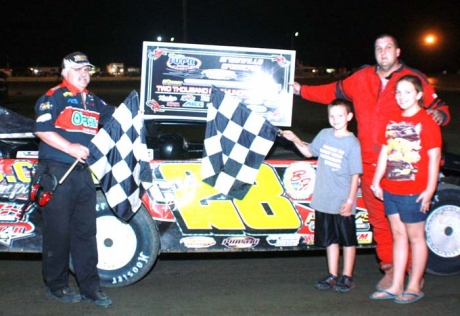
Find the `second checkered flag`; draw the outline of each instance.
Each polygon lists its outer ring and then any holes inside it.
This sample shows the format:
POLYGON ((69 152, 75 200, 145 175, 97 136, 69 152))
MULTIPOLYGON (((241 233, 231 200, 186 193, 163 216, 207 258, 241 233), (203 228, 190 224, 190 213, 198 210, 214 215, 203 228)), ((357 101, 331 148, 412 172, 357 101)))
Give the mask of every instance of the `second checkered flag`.
POLYGON ((224 93, 216 87, 212 87, 211 102, 208 108, 202 165, 202 180, 215 188, 220 192, 238 199, 243 199, 255 181, 261 164, 271 148, 277 135, 278 129, 261 116, 251 111, 240 102, 240 100, 224 93))

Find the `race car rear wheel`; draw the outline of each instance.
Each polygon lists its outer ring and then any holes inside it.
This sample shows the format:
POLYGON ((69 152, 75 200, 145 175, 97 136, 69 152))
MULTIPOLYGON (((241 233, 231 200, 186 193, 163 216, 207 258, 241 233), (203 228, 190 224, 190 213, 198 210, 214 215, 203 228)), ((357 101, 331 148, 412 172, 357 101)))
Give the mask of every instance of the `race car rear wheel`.
POLYGON ((116 217, 107 205, 102 192, 98 192, 97 217, 97 238, 99 261, 97 266, 100 278, 101 287, 120 287, 129 285, 138 281, 148 274, 155 262, 158 255, 160 244, 159 234, 156 226, 152 218, 146 209, 142 206, 127 224, 116 217))
POLYGON ((429 256, 426 271, 431 274, 438 275, 452 275, 460 273, 460 188, 450 185, 440 185, 436 194, 433 200, 434 202, 433 208, 427 219, 425 228, 427 244, 429 249, 429 256))

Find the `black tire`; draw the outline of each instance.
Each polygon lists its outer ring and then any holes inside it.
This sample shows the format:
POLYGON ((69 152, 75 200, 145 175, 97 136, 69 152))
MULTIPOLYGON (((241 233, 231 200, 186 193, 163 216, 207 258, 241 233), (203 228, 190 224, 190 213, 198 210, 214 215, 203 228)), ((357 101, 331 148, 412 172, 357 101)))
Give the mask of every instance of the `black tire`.
POLYGON ((116 217, 107 205, 105 198, 102 192, 98 191, 97 206, 97 238, 99 259, 98 268, 101 286, 106 287, 121 287, 130 285, 142 279, 152 268, 157 258, 160 247, 160 240, 158 231, 154 221, 146 209, 142 206, 127 224, 116 217))
POLYGON ((434 203, 433 207, 428 216, 425 229, 427 242, 429 251, 428 261, 426 271, 431 274, 443 276, 460 274, 460 187, 451 185, 441 184, 433 199, 434 203))

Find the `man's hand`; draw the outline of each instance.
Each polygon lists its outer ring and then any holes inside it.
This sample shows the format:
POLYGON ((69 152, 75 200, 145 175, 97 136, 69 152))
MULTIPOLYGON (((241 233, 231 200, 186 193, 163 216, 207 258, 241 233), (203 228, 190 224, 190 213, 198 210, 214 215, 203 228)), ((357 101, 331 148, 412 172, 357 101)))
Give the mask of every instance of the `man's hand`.
POLYGON ((379 184, 374 184, 376 185, 371 185, 371 189, 373 193, 376 198, 383 201, 383 191, 379 184))
POLYGON ((89 154, 89 149, 86 147, 78 143, 71 143, 69 146, 67 153, 71 156, 75 158, 81 163, 85 163, 86 160, 89 154))
POLYGON ((288 84, 292 87, 293 87, 293 92, 295 95, 299 95, 300 94, 301 86, 298 82, 296 82, 288 84))
POLYGON ((427 110, 427 114, 428 112, 433 118, 438 125, 441 125, 443 123, 444 117, 444 116, 441 111, 437 110, 427 110))

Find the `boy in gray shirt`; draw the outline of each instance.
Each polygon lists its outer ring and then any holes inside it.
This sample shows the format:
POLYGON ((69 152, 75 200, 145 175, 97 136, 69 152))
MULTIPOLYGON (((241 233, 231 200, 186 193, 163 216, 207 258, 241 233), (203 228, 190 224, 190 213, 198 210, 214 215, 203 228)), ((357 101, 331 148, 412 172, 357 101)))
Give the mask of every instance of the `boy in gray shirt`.
POLYGON ((329 275, 319 281, 315 287, 320 290, 335 289, 340 292, 348 292, 355 287, 353 276, 357 244, 355 220, 356 198, 359 182, 359 176, 362 172, 362 163, 360 145, 358 139, 348 129, 348 123, 353 117, 351 110, 352 106, 350 102, 342 99, 337 99, 328 104, 328 114, 329 122, 332 128, 326 128, 320 131, 311 144, 303 142, 291 131, 283 131, 283 136, 294 143, 301 153, 306 157, 318 157, 317 173, 311 205, 315 210, 315 246, 326 248, 329 275), (341 277, 338 273, 339 267, 340 245, 343 246, 343 272, 341 277))

